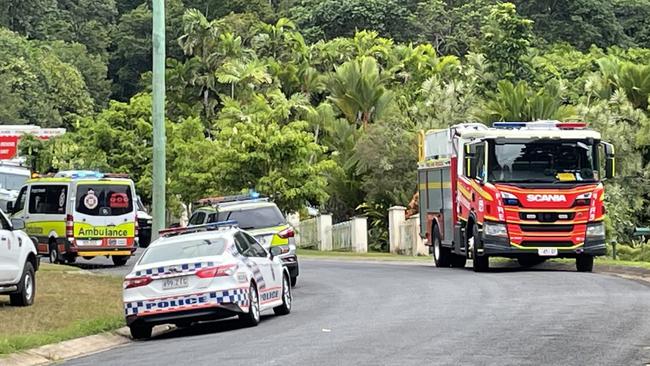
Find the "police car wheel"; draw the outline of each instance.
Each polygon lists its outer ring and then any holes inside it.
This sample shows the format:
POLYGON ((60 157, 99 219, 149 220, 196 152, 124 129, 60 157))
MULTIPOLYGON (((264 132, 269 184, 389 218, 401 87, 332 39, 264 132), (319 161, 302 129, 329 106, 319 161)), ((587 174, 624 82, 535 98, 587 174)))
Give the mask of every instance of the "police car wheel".
POLYGON ((152 333, 152 326, 144 324, 135 325, 135 324, 130 326, 130 331, 133 339, 146 339, 151 337, 152 333))
POLYGON ((251 283, 249 290, 249 309, 247 313, 240 314, 239 318, 245 325, 250 326, 255 326, 259 325, 260 317, 259 298, 257 289, 255 284, 251 283))
POLYGON ((283 277, 283 282, 282 286, 283 290, 282 295, 283 304, 273 309, 276 315, 286 315, 290 313, 292 304, 292 296, 290 282, 286 273, 283 277))
POLYGON ((291 277, 291 287, 295 287, 297 283, 297 276, 293 276, 295 277, 291 277))

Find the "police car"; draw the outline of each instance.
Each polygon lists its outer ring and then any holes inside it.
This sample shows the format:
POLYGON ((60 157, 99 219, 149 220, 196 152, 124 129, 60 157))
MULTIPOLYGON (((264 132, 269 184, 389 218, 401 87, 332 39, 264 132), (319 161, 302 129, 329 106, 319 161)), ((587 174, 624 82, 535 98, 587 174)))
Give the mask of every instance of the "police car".
POLYGON ((237 221, 239 226, 255 237, 262 246, 268 250, 272 247, 279 247, 281 251, 280 258, 289 272, 292 287, 296 285, 299 274, 299 265, 294 236, 294 230, 288 223, 275 203, 270 202, 268 198, 260 196, 257 192, 251 191, 249 194, 203 198, 196 203, 198 207, 192 214, 189 220, 188 226, 200 225, 220 221, 237 221))
POLYGON ((291 312, 292 297, 289 273, 278 256, 280 250, 273 247, 269 253, 248 233, 238 228, 235 222, 219 222, 199 226, 161 230, 161 237, 149 246, 131 272, 124 279, 123 296, 126 321, 134 339, 150 338, 154 325, 171 324, 187 326, 197 321, 212 320, 236 316, 247 325, 254 326, 260 322, 260 312, 272 309, 276 315, 285 315, 291 312))

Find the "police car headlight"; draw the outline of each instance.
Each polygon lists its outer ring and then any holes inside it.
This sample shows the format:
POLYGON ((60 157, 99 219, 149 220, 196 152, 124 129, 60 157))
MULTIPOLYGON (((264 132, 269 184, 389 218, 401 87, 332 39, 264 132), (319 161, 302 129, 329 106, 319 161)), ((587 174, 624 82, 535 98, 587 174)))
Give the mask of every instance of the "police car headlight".
POLYGON ((588 224, 586 232, 586 237, 590 239, 604 239, 606 234, 605 230, 605 226, 603 222, 599 222, 601 223, 596 223, 588 224))
POLYGON ((483 228, 483 234, 487 236, 502 237, 508 237, 508 234, 506 224, 485 222, 483 228))

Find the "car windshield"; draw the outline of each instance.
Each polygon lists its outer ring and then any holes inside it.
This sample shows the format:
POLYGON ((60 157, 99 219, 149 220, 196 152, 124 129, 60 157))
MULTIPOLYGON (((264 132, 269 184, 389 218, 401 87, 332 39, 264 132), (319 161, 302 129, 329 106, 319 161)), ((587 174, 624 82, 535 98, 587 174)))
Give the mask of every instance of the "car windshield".
POLYGON ((144 265, 159 262, 174 260, 179 260, 210 256, 218 256, 223 254, 226 246, 226 238, 210 238, 208 239, 184 241, 157 246, 152 246, 147 249, 142 258, 139 264, 144 265))
POLYGON ((25 182, 29 179, 29 175, 24 175, 5 173, 0 173, 0 188, 8 190, 14 190, 19 191, 25 182))
POLYGON ((223 221, 232 220, 237 221, 239 227, 245 230, 272 227, 282 225, 285 223, 285 219, 279 209, 275 206, 265 206, 267 207, 262 207, 247 209, 233 211, 219 212, 216 221, 223 221))
POLYGON ((559 141, 537 140, 527 143, 490 143, 488 150, 488 180, 494 182, 538 182, 547 183, 586 181, 593 182, 599 179, 594 157, 595 151, 593 144, 586 141, 559 141))

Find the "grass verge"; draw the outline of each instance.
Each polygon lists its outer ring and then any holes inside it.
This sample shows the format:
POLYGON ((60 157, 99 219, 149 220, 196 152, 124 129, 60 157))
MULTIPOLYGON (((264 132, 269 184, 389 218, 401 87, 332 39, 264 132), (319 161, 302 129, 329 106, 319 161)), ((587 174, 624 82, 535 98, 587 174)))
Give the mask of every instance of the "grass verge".
POLYGON ((9 296, 0 295, 0 356, 26 349, 117 329, 125 324, 121 299, 122 279, 117 277, 109 276, 92 275, 72 267, 48 265, 44 264, 36 274, 37 288, 34 305, 22 308, 9 306, 9 296))
POLYGON ((361 253, 344 252, 334 251, 320 251, 308 249, 298 249, 297 254, 302 257, 309 258, 321 258, 326 259, 330 258, 334 259, 355 260, 395 261, 410 262, 428 262, 433 260, 428 256, 411 256, 397 255, 389 253, 377 253, 379 252, 361 253))

